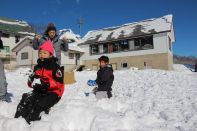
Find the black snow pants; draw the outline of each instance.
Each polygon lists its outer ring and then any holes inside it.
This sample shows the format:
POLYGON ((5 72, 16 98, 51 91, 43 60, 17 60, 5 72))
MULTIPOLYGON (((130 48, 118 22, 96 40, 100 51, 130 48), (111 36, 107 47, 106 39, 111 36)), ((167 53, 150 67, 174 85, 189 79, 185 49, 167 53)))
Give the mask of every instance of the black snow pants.
POLYGON ((60 98, 57 94, 52 92, 46 93, 44 94, 39 92, 33 91, 32 92, 26 93, 24 93, 20 102, 17 107, 16 113, 15 114, 15 118, 17 118, 21 116, 30 124, 31 121, 41 120, 40 113, 43 111, 48 114, 48 112, 52 106, 54 106, 60 99, 60 98))

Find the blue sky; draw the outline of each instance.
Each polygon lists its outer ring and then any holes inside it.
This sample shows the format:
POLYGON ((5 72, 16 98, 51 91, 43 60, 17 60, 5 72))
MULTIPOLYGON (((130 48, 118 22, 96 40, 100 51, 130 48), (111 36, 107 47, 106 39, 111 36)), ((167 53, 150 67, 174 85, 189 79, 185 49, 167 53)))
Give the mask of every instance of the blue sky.
POLYGON ((129 23, 151 18, 161 17, 167 14, 173 14, 174 18, 174 25, 176 37, 176 41, 173 46, 174 54, 190 56, 197 56, 197 17, 197 0, 0 0, 0 16, 4 16, 16 19, 24 20, 31 23, 38 24, 46 24, 49 22, 54 22, 58 29, 66 28, 70 28, 76 33, 80 32, 79 31, 77 20, 80 16, 84 18, 84 23, 81 35, 85 35, 87 31, 97 29, 129 23))

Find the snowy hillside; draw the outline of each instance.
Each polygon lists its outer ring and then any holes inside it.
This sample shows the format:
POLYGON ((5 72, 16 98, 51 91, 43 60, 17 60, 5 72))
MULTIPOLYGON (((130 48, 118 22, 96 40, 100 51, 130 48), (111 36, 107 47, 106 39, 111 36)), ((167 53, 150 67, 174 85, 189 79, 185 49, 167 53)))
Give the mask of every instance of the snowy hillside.
POLYGON ((22 21, 11 19, 0 17, 0 23, 8 24, 13 25, 25 26, 29 26, 27 22, 26 21, 22 21))
POLYGON ((0 30, 4 32, 9 32, 10 34, 10 32, 14 33, 18 33, 20 34, 34 36, 34 34, 35 36, 34 31, 30 25, 25 21, 12 19, 4 17, 1 17, 0 15, 0 30))
POLYGON ((13 117, 18 103, 21 98, 22 93, 23 93, 31 90, 26 87, 26 82, 28 69, 22 69, 12 72, 6 72, 9 85, 8 90, 10 94, 12 102, 10 103, 0 102, 0 131, 69 131, 77 130, 84 131, 116 131, 128 131, 168 131, 193 131, 197 130, 197 73, 187 72, 188 70, 180 71, 183 67, 179 65, 175 65, 175 68, 180 69, 177 71, 147 70, 132 70, 114 71, 115 79, 113 86, 113 98, 111 99, 96 100, 92 93, 88 98, 83 93, 89 89, 85 84, 88 79, 96 79, 96 71, 90 71, 76 72, 76 83, 72 85, 66 85, 63 97, 59 103, 53 107, 49 115, 43 114, 41 121, 34 122, 30 125, 26 124, 25 120, 21 118, 15 120, 13 117))

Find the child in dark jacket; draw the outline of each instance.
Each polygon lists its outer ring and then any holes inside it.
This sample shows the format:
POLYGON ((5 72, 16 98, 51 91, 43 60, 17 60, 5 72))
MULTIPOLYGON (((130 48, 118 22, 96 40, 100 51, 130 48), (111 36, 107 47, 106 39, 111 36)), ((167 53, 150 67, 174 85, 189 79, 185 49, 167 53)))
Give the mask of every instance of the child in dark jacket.
POLYGON ((193 71, 197 72, 197 62, 195 65, 195 70, 193 71))
POLYGON ((49 109, 56 104, 60 100, 62 95, 64 91, 63 77, 63 71, 59 65, 57 64, 57 60, 54 56, 53 58, 54 49, 52 43, 49 41, 45 41, 39 49, 39 58, 37 62, 37 64, 34 68, 33 74, 30 75, 28 81, 28 86, 34 90, 28 93, 24 93, 20 102, 18 106, 17 105, 17 110, 15 115, 15 119, 21 116, 30 124, 31 121, 39 120, 41 119, 40 114, 43 110, 46 113, 48 113, 49 109))
POLYGON ((109 58, 106 56, 102 56, 97 60, 99 60, 100 66, 100 68, 97 73, 96 84, 97 82, 98 87, 93 90, 93 91, 95 94, 97 99, 106 98, 111 98, 112 96, 111 92, 112 90, 111 86, 112 86, 114 78, 112 66, 109 63, 109 58))

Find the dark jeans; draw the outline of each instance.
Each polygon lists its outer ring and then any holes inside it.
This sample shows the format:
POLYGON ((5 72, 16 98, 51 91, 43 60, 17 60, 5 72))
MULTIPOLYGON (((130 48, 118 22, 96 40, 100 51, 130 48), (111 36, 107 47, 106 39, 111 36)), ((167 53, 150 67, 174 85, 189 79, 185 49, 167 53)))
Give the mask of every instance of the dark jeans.
POLYGON ((32 91, 33 92, 25 93, 24 93, 20 102, 17 107, 17 112, 16 110, 15 118, 17 118, 21 116, 29 123, 32 121, 39 120, 41 119, 40 114, 43 111, 48 112, 50 108, 56 104, 60 99, 60 98, 57 94, 52 92, 44 94, 38 92, 32 91))

